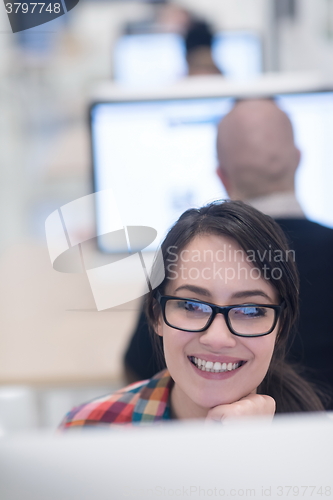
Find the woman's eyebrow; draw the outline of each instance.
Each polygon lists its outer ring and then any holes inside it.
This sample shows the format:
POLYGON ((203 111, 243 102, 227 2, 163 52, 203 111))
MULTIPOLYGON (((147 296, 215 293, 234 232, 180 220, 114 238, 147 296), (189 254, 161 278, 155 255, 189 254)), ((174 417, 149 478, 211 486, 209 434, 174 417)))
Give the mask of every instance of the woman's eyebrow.
POLYGON ((175 290, 175 292, 182 290, 186 290, 195 293, 206 296, 207 297, 211 297, 211 294, 208 289, 203 288, 198 286, 192 285, 182 285, 175 290))
MULTIPOLYGON (((247 290, 236 292, 231 295, 231 299, 240 299, 255 296, 260 296, 268 300, 272 303, 274 302, 270 296, 260 289, 255 289, 253 290, 247 290)), ((182 285, 175 290, 174 293, 184 290, 190 291, 197 294, 202 295, 206 297, 211 298, 212 296, 209 290, 205 288, 194 285, 187 284, 189 285, 182 285)))
POLYGON ((256 290, 247 290, 236 292, 233 294, 232 294, 231 298, 242 298, 254 296, 259 296, 263 297, 267 299, 271 302, 273 302, 272 298, 268 295, 262 290, 258 289, 254 289, 256 290))

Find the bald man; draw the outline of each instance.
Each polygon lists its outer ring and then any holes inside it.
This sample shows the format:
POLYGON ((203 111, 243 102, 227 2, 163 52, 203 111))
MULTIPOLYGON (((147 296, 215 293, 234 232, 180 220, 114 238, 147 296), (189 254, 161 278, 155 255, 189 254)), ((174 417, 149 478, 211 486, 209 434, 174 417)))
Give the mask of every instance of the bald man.
POLYGON ((274 217, 293 216, 304 218, 304 214, 294 195, 294 183, 295 173, 300 161, 301 153, 295 145, 292 125, 287 115, 270 99, 239 101, 234 107, 221 121, 218 128, 217 141, 217 152, 219 164, 217 172, 231 199, 238 199, 251 202, 256 208, 274 217))
MULTIPOLYGON (((303 375, 323 389, 332 400, 327 400, 326 407, 333 410, 333 323, 331 317, 331 310, 333 306, 333 230, 307 220, 295 196, 294 179, 301 155, 295 144, 291 122, 285 113, 279 109, 273 100, 264 99, 238 101, 231 111, 223 118, 218 127, 217 144, 218 167, 217 172, 231 199, 240 199, 276 219, 287 235, 291 246, 294 250, 300 275, 300 318, 298 331, 289 353, 290 360, 304 366, 306 370, 303 375)), ((138 325, 125 356, 125 364, 130 381, 149 378, 161 368, 155 363, 145 317, 141 314, 138 325)))
POLYGON ((231 199, 240 199, 274 218, 284 230, 295 253, 300 276, 300 317, 298 331, 289 353, 289 359, 305 367, 304 375, 328 393, 331 399, 326 406, 333 410, 333 323, 331 317, 331 309, 333 305, 333 230, 307 220, 303 211, 295 196, 295 174, 302 155, 295 144, 292 125, 289 118, 271 99, 252 99, 237 102, 231 111, 223 118, 218 127, 217 144, 218 167, 217 172, 231 199))

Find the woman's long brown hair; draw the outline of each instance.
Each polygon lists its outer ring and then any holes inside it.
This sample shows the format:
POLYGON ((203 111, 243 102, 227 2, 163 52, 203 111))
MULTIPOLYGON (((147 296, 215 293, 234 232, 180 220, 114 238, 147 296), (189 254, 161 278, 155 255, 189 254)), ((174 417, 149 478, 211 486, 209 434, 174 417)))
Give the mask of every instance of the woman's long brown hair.
MULTIPOLYGON (((285 301, 286 306, 280 318, 277 339, 271 362, 267 374, 258 389, 258 393, 270 395, 276 400, 276 413, 308 411, 323 411, 324 407, 314 388, 298 374, 294 368, 286 362, 286 344, 288 336, 293 334, 298 314, 299 279, 293 253, 289 248, 286 238, 282 230, 274 220, 240 201, 225 201, 212 203, 201 208, 187 210, 178 220, 170 230, 161 246, 164 264, 165 277, 161 284, 147 295, 145 310, 152 333, 154 344, 161 353, 161 345, 160 338, 153 332, 161 313, 158 303, 155 298, 158 291, 162 294, 170 277, 170 264, 174 263, 175 258, 197 235, 210 234, 231 237, 252 258, 249 264, 261 271, 265 277, 277 291, 281 301, 285 301)), ((163 263, 156 261, 152 271, 151 281, 154 282, 154 276, 160 276, 161 271, 160 267, 163 263)))

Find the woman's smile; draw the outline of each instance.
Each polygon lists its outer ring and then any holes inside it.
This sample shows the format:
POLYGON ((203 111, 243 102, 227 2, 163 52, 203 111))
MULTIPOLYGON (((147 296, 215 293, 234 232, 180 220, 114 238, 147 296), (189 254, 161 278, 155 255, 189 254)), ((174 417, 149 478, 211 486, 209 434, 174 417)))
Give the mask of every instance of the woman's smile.
POLYGON ((230 357, 222 357, 218 356, 218 359, 211 359, 211 356, 203 354, 204 355, 193 355, 188 357, 191 362, 197 367, 203 371, 212 372, 224 372, 234 370, 244 364, 244 360, 237 360, 230 357))
POLYGON ((205 355, 201 355, 201 357, 193 356, 189 356, 188 358, 196 373, 200 376, 206 379, 211 380, 224 380, 233 376, 239 373, 241 367, 247 362, 243 360, 234 361, 230 361, 231 358, 224 357, 219 361, 213 361, 204 359, 210 357, 205 355))

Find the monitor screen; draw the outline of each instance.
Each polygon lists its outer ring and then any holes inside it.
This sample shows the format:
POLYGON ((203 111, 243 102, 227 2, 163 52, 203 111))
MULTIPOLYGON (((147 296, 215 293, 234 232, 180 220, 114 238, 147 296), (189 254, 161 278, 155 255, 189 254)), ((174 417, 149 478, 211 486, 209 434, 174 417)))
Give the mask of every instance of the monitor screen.
MULTIPOLYGON (((217 162, 216 153, 216 126, 223 116, 233 107, 234 99, 230 97, 208 97, 202 98, 173 99, 123 102, 98 102, 91 106, 91 124, 95 191, 113 189, 124 225, 149 226, 155 228, 161 238, 184 210, 191 207, 197 207, 214 200, 227 198, 227 194, 216 173, 217 162)), ((308 218, 333 227, 333 199, 332 195, 333 181, 333 92, 310 92, 306 93, 275 95, 276 102, 289 116, 293 124, 296 143, 302 153, 301 161, 296 178, 296 190, 297 196, 308 218)), ((109 216, 96 206, 97 226, 102 227, 104 218, 109 216)), ((101 249, 107 252, 112 251, 107 245, 101 243, 101 249)), ((157 247, 155 242, 148 250, 153 250, 157 247)))
POLYGON ((216 64, 224 75, 229 78, 242 79, 256 76, 262 73, 263 69, 263 56, 262 41, 258 33, 247 31, 225 31, 216 35, 213 43, 212 50, 213 57, 216 64))
MULTIPOLYGON (((186 75, 187 69, 184 40, 180 35, 173 33, 155 33, 151 34, 131 34, 120 37, 114 47, 114 78, 117 83, 126 86, 148 86, 171 83, 186 75)), ((240 79, 254 76, 262 73, 262 41, 258 33, 247 31, 225 31, 216 35, 212 47, 212 55, 217 66, 226 77, 240 79)))

